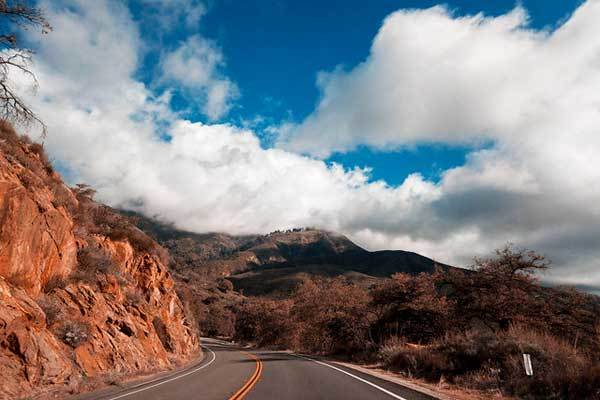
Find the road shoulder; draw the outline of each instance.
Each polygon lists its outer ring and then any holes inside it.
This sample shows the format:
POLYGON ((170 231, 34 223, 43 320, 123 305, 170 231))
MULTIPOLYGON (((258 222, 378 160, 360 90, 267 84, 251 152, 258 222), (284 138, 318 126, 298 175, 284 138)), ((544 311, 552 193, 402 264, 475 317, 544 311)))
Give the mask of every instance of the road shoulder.
POLYGON ((167 380, 186 371, 192 370, 205 362, 206 355, 206 351, 200 351, 185 362, 175 365, 170 369, 159 371, 150 371, 139 373, 127 374, 123 375, 113 384, 105 383, 100 386, 89 391, 86 391, 68 396, 69 400, 85 400, 108 397, 120 394, 126 392, 158 382, 167 380))
POLYGON ((457 400, 457 397, 451 397, 447 395, 423 386, 417 384, 412 381, 403 378, 397 375, 375 368, 368 368, 364 366, 349 363, 341 361, 328 360, 329 363, 334 364, 361 372, 364 374, 403 386, 415 391, 439 400, 457 400))

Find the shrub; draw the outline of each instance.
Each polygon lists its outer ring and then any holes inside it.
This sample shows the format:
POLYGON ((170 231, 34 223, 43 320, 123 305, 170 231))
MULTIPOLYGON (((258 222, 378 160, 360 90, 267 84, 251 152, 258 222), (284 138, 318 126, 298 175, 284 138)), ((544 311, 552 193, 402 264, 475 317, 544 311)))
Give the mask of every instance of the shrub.
POLYGON ((78 264, 76 269, 71 275, 71 279, 75 281, 82 281, 91 284, 97 284, 97 274, 108 274, 119 275, 120 272, 116 264, 109 253, 101 247, 95 246, 89 246, 78 250, 77 257, 78 264))
POLYGON ((58 301, 50 297, 44 295, 37 299, 37 303, 43 311, 46 318, 46 323, 48 327, 52 325, 59 320, 60 314, 61 316, 62 309, 58 301))
POLYGON ((368 309, 369 299, 367 291, 341 278, 312 280, 307 278, 288 300, 277 300, 262 298, 247 299, 237 310, 235 331, 237 340, 256 343, 260 346, 287 348, 316 353, 361 356, 370 345, 369 332, 369 325, 371 321, 371 314, 368 309))
POLYGON ((470 331, 451 334, 427 346, 417 346, 399 342, 381 349, 380 353, 386 366, 409 375, 423 378, 433 381, 438 381, 443 377, 454 383, 481 390, 501 390, 505 393, 520 398, 557 398, 572 399, 585 398, 594 399, 600 397, 600 364, 577 351, 573 346, 548 334, 534 331, 513 325, 507 332, 496 333, 489 331, 470 331), (522 357, 523 352, 531 355, 534 372, 532 377, 525 375, 522 357))
POLYGON ((472 269, 476 272, 460 270, 450 270, 444 278, 453 291, 451 296, 457 310, 455 323, 461 324, 466 329, 473 320, 477 320, 493 330, 505 330, 512 324, 516 323, 537 321, 536 315, 544 305, 543 299, 540 295, 541 287, 539 283, 537 273, 548 269, 548 263, 543 256, 531 251, 516 250, 509 245, 504 248, 496 251, 496 255, 492 257, 483 259, 476 259, 472 269))
POLYGON ((516 351, 503 359, 502 385, 507 393, 522 398, 529 398, 600 399, 600 364, 593 355, 582 352, 566 341, 547 334, 525 329, 519 326, 514 326, 506 334, 503 340, 514 344, 516 351), (531 355, 534 372, 533 377, 527 377, 523 372, 521 353, 527 353, 531 355))
POLYGON ((93 191, 84 185, 80 185, 80 187, 74 190, 79 201, 79 209, 75 217, 79 230, 88 233, 102 235, 116 241, 127 240, 136 251, 142 252, 146 252, 157 257, 164 265, 168 265, 168 252, 142 231, 131 223, 128 219, 109 207, 95 203, 91 198, 93 191))
POLYGON ((444 334, 450 321, 449 315, 452 309, 453 303, 444 296, 437 287, 439 281, 443 275, 438 272, 434 274, 421 274, 414 276, 399 273, 395 274, 391 278, 373 286, 370 292, 372 298, 370 307, 379 317, 372 327, 375 337, 379 340, 385 339, 391 335, 395 337, 399 335, 412 342, 428 342, 444 334))
POLYGON ((88 341, 91 334, 91 327, 89 323, 85 321, 64 321, 58 328, 55 333, 57 337, 65 343, 74 348, 88 341))
POLYGON ((48 175, 53 175, 54 169, 44 149, 43 144, 37 143, 33 143, 29 145, 29 150, 31 151, 39 157, 39 159, 48 175))
POLYGON ((235 337, 238 341, 255 343, 259 346, 263 347, 280 348, 295 348, 296 344, 295 327, 290 315, 292 305, 291 301, 281 301, 259 298, 250 298, 240 305, 236 313, 235 328, 235 337))
POLYGON ((302 350, 318 353, 328 354, 343 354, 355 356, 362 353, 370 346, 369 329, 373 316, 368 307, 370 300, 368 292, 364 289, 341 278, 312 280, 308 279, 301 285, 293 296, 292 318, 297 329, 299 338, 299 345, 302 350))
POLYGON ((233 337, 235 333, 236 321, 236 316, 232 310, 225 303, 217 301, 203 307, 199 323, 200 328, 203 333, 209 336, 220 337, 233 337))
POLYGON ((68 282, 67 281, 64 277, 59 275, 55 275, 50 278, 46 283, 43 288, 44 293, 49 293, 56 289, 64 289, 66 286, 68 282))
POLYGON ((14 130, 10 123, 4 120, 0 120, 0 142, 3 151, 9 160, 14 163, 19 163, 27 173, 21 173, 19 177, 25 186, 29 188, 38 188, 46 184, 50 186, 57 181, 53 176, 53 168, 41 144, 32 142, 30 138, 25 135, 19 137, 14 130))

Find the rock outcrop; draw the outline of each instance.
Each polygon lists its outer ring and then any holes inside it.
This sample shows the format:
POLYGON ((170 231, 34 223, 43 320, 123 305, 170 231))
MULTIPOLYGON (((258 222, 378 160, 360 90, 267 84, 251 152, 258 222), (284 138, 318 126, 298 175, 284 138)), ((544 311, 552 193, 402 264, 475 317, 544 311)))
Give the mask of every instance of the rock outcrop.
POLYGON ((18 137, 8 124, 0 123, 0 399, 17 398, 63 386, 75 392, 88 380, 118 373, 132 373, 166 368, 174 362, 184 360, 198 351, 198 340, 194 325, 186 315, 165 262, 164 250, 125 219, 108 208, 93 201, 87 188, 74 191, 65 186, 46 159, 41 146, 18 137))

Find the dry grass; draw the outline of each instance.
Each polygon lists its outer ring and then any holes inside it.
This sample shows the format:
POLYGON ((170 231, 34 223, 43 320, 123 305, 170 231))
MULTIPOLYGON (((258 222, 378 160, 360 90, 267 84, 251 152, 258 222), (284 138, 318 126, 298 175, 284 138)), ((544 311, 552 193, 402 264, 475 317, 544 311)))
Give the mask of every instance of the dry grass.
POLYGON ((600 399, 600 364, 568 343, 545 333, 540 333, 517 326, 512 326, 508 331, 499 333, 476 331, 459 332, 447 335, 443 338, 426 346, 412 346, 401 341, 390 342, 382 347, 380 353, 382 360, 387 367, 412 377, 422 378, 432 382, 447 380, 452 383, 469 388, 491 392, 501 390, 503 393, 525 399, 582 399, 600 399), (531 355, 534 371, 534 377, 525 376, 522 359, 523 352, 531 355))

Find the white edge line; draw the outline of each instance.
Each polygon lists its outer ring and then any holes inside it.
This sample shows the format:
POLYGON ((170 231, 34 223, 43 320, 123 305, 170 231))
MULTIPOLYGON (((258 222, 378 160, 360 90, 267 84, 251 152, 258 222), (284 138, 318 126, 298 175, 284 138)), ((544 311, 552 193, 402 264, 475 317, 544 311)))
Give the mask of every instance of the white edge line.
POLYGON ((309 357, 303 356, 298 354, 290 353, 290 355, 304 359, 312 361, 316 363, 333 369, 349 376, 355 379, 367 384, 384 393, 396 399, 401 400, 408 400, 404 398, 371 382, 348 372, 342 369, 309 357))
POLYGON ((110 398, 106 400, 115 400, 129 396, 164 384, 178 379, 189 375, 207 367, 214 362, 216 358, 215 354, 210 348, 206 347, 207 350, 211 353, 212 357, 210 361, 203 365, 199 367, 185 373, 166 380, 160 382, 153 385, 147 386, 140 389, 122 394, 118 396, 110 398))

